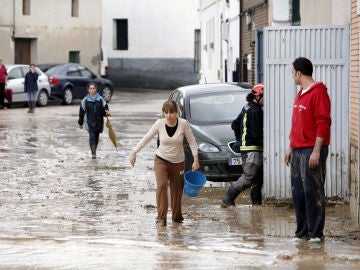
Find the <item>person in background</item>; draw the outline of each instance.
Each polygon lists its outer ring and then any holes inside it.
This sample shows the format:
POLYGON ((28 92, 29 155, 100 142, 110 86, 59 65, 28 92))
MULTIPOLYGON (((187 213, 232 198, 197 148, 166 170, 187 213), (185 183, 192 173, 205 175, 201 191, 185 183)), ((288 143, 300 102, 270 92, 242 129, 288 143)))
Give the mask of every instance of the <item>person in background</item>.
POLYGON ((104 99, 100 95, 97 91, 97 87, 95 83, 89 83, 87 87, 88 95, 82 99, 80 106, 78 123, 80 128, 82 129, 84 124, 89 134, 89 143, 93 160, 96 159, 96 152, 99 141, 99 135, 103 132, 104 124, 104 117, 108 117, 111 116, 108 105, 104 99))
POLYGON ((243 107, 241 112, 237 118, 233 121, 231 126, 234 131, 237 142, 236 145, 241 154, 242 161, 243 173, 235 183, 231 186, 229 188, 227 192, 220 202, 222 207, 226 208, 231 206, 235 206, 235 200, 239 194, 247 188, 251 187, 251 191, 250 193, 253 206, 254 205, 261 205, 262 201, 262 197, 261 190, 263 182, 263 111, 262 107, 264 102, 264 85, 260 83, 254 86, 251 92, 247 95, 246 99, 248 103, 243 107))
POLYGON ((324 190, 326 166, 326 161, 328 154, 328 145, 330 144, 331 108, 330 98, 327 91, 327 87, 321 82, 315 82, 312 77, 313 69, 312 63, 309 59, 302 57, 295 59, 292 65, 292 75, 295 85, 302 86, 294 100, 291 129, 289 137, 290 141, 290 145, 285 154, 285 164, 291 168, 291 180, 292 194, 296 218, 297 226, 295 233, 295 242, 305 238, 310 243, 319 243, 324 240, 325 208, 325 190, 324 190))
POLYGON ((29 111, 28 109, 28 113, 35 113, 36 99, 38 88, 37 79, 38 81, 39 74, 36 72, 34 63, 29 66, 30 70, 26 73, 25 78, 24 87, 24 91, 27 92, 29 111))
POLYGON ((183 177, 185 168, 185 157, 183 145, 184 136, 189 143, 194 160, 192 166, 193 172, 199 168, 197 144, 191 129, 187 121, 177 117, 177 104, 173 101, 165 101, 161 110, 166 118, 159 119, 154 123, 152 127, 139 142, 130 154, 130 162, 133 167, 136 161, 136 155, 154 136, 159 135, 159 145, 156 152, 154 163, 155 175, 157 184, 156 193, 157 210, 158 212, 156 222, 158 227, 166 226, 168 207, 168 180, 170 184, 170 189, 172 216, 172 221, 178 223, 182 223, 184 218, 182 214, 181 203, 183 193, 184 181, 183 177))
POLYGON ((6 68, 4 64, 3 63, 3 59, 0 55, 0 109, 7 109, 7 106, 6 108, 4 100, 5 94, 5 87, 7 83, 7 76, 8 76, 6 68))

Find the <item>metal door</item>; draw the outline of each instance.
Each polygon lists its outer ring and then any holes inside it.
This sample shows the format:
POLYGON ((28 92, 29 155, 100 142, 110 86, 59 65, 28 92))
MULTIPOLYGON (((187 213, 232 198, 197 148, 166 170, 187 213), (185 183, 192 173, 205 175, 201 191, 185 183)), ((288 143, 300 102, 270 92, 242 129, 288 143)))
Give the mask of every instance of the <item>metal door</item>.
POLYGON ((313 62, 314 68, 313 78, 317 81, 322 81, 327 85, 332 105, 331 118, 332 116, 331 139, 327 164, 325 191, 327 197, 339 197, 349 201, 349 77, 349 26, 325 26, 321 27, 268 27, 264 29, 264 72, 265 94, 264 117, 265 121, 264 128, 264 197, 286 198, 291 196, 290 171, 284 164, 284 156, 289 144, 288 136, 290 130, 293 100, 298 90, 294 85, 291 74, 292 61, 296 58, 301 56, 309 58, 313 62))

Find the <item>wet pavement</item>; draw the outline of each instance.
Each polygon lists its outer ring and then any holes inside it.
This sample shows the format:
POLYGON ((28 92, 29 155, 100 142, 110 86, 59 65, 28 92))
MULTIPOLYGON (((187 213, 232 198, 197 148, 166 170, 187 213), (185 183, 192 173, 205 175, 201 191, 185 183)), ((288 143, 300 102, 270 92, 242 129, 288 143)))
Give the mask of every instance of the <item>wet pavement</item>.
POLYGON ((145 90, 117 91, 109 105, 113 115, 111 121, 118 138, 118 152, 114 148, 105 131, 100 137, 97 160, 91 160, 87 132, 77 128, 78 102, 71 106, 53 105, 43 108, 36 108, 35 114, 26 114, 27 109, 20 107, 0 111, 0 269, 252 269, 297 269, 332 270, 360 269, 360 233, 351 225, 349 217, 349 206, 343 204, 327 207, 327 216, 325 228, 326 239, 324 243, 311 245, 306 242, 294 243, 292 237, 295 227, 295 217, 291 207, 268 202, 259 207, 251 207, 249 197, 245 194, 238 198, 236 208, 221 209, 218 202, 226 190, 225 184, 208 183, 197 198, 184 197, 183 209, 185 221, 182 225, 169 223, 165 228, 156 228, 155 185, 153 170, 153 159, 156 142, 155 138, 138 154, 137 163, 133 169, 129 164, 128 157, 130 151, 158 117, 161 105, 170 92, 163 90, 145 90))

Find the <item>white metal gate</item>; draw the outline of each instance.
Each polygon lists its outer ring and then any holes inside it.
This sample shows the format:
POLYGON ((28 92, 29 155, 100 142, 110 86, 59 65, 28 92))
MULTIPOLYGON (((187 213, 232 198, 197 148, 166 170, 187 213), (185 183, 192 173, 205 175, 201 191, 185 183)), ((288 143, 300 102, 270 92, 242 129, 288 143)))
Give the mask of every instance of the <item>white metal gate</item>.
POLYGON ((264 123, 264 197, 286 198, 291 197, 290 170, 284 163, 284 155, 289 145, 288 135, 290 130, 293 101, 298 90, 294 85, 291 74, 292 61, 299 56, 310 58, 314 66, 313 78, 317 81, 322 81, 327 85, 332 105, 331 115, 332 119, 330 148, 327 163, 326 182, 325 189, 327 197, 339 197, 349 201, 349 61, 349 26, 325 26, 321 27, 269 27, 264 29, 264 78, 265 90, 264 123))

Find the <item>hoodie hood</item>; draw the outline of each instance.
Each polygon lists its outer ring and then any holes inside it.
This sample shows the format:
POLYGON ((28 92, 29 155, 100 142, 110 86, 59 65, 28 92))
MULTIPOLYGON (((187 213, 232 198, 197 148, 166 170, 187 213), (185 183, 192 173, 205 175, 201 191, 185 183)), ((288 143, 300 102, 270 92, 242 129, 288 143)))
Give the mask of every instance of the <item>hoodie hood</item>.
POLYGON ((314 90, 315 89, 320 89, 326 92, 327 92, 327 88, 325 84, 321 82, 316 82, 304 93, 303 94, 304 89, 302 87, 300 92, 299 90, 299 93, 300 95, 305 94, 309 92, 314 90))

